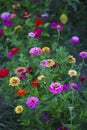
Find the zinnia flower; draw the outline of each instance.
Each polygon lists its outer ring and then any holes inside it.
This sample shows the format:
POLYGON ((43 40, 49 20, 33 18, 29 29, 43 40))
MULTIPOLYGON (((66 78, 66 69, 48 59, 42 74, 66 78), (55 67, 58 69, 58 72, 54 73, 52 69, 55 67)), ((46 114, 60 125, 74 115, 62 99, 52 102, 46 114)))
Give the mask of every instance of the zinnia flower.
POLYGON ((11 14, 9 12, 5 12, 1 14, 1 19, 5 21, 10 19, 11 18, 11 14))
POLYGON ((44 75, 40 75, 40 77, 39 75, 37 79, 40 80, 44 79, 46 77, 44 75))
POLYGON ((83 77, 79 77, 79 81, 82 82, 86 80, 87 80, 87 78, 83 77))
POLYGON ((64 29, 64 24, 60 22, 53 22, 52 21, 51 26, 54 30, 56 30, 60 32, 64 29))
POLYGON ((36 97, 33 96, 29 97, 26 101, 26 105, 31 108, 36 108, 39 103, 39 99, 36 97))
POLYGON ((26 71, 26 73, 33 74, 33 70, 31 66, 29 66, 26 71))
POLYGON ((18 25, 14 27, 14 30, 18 30, 22 31, 22 26, 20 25, 18 25))
POLYGON ((22 80, 26 78, 26 74, 24 73, 23 73, 18 77, 21 81, 22 80))
POLYGON ((77 71, 73 70, 69 70, 68 73, 69 76, 72 77, 77 75, 77 71))
POLYGON ((25 11, 22 16, 23 19, 26 20, 29 18, 30 18, 30 12, 29 11, 25 11))
POLYGON ((48 65, 47 63, 46 67, 51 67, 55 65, 55 62, 51 59, 47 59, 48 65))
POLYGON ((76 61, 76 59, 71 55, 70 54, 67 58, 67 59, 69 62, 70 63, 75 63, 76 61))
POLYGON ((65 126, 61 125, 61 126, 56 129, 58 130, 69 130, 69 128, 65 126))
POLYGON ((10 58, 20 50, 16 47, 15 47, 11 49, 10 50, 7 55, 8 58, 10 58))
POLYGON ((15 112, 18 114, 22 113, 24 109, 21 105, 19 105, 15 108, 15 112))
POLYGON ((78 36, 73 36, 70 40, 70 41, 72 44, 76 44, 80 43, 80 40, 78 36))
POLYGON ((14 86, 18 86, 20 83, 20 79, 17 77, 14 77, 10 78, 10 80, 9 85, 14 86))
POLYGON ((24 67, 18 67, 15 71, 16 74, 21 74, 25 73, 27 69, 24 67))
POLYGON ((35 33, 34 32, 30 32, 29 34, 28 32, 28 37, 34 38, 35 37, 35 33))
POLYGON ((49 87, 49 91, 52 93, 57 94, 62 92, 63 91, 63 87, 62 84, 61 84, 57 82, 53 83, 51 83, 49 87))
POLYGON ((83 51, 79 53, 79 56, 83 58, 87 58, 87 52, 83 51))
POLYGON ((48 61, 47 60, 43 60, 42 62, 41 60, 40 66, 42 66, 46 67, 48 63, 48 61))
POLYGON ((71 88, 73 88, 78 91, 79 89, 79 87, 76 83, 72 82, 69 84, 70 89, 71 88))
POLYGON ((33 32, 34 32, 35 36, 35 38, 39 38, 41 34, 42 31, 41 28, 35 28, 33 32))
POLYGON ((41 51, 41 53, 47 52, 50 53, 50 48, 48 47, 43 47, 41 51))
POLYGON ((4 78, 4 77, 8 76, 9 72, 10 71, 6 68, 4 68, 0 70, 0 78, 4 78))
POLYGON ((33 88, 38 87, 40 87, 40 84, 36 78, 35 80, 33 80, 31 84, 33 88))
POLYGON ((41 16, 44 20, 48 20, 49 18, 49 14, 46 12, 44 12, 41 16))
POLYGON ((41 49, 38 47, 33 47, 35 48, 31 48, 29 52, 31 56, 35 55, 39 55, 41 53, 41 49))
POLYGON ((68 18, 66 14, 62 14, 59 19, 60 19, 60 21, 64 24, 66 24, 68 20, 68 18))
POLYGON ((13 25, 13 21, 11 20, 6 20, 5 22, 4 20, 3 26, 11 27, 13 25))
POLYGON ((26 94, 26 90, 25 89, 21 89, 17 91, 17 95, 20 96, 22 96, 26 94))
POLYGON ((35 20, 36 27, 37 26, 39 26, 43 24, 43 21, 39 19, 35 20))
POLYGON ((62 84, 63 90, 64 91, 68 91, 69 90, 69 86, 65 84, 62 84))

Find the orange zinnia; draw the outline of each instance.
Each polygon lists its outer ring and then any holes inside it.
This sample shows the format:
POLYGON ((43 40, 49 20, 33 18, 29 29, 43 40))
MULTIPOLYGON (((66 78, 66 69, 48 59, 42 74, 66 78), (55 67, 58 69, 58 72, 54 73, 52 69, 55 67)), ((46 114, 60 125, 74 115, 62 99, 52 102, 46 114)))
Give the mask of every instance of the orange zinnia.
POLYGON ((25 89, 21 89, 17 91, 17 95, 20 96, 22 96, 26 94, 26 90, 25 89))

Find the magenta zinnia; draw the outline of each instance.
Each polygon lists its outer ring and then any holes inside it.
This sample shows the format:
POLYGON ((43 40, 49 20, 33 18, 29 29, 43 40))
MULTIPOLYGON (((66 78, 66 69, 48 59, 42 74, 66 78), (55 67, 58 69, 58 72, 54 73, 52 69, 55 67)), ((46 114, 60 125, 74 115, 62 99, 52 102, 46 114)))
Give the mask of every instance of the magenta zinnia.
POLYGON ((49 87, 49 91, 52 93, 57 94, 62 92, 63 91, 63 87, 62 84, 61 84, 57 82, 53 83, 51 83, 49 87))
POLYGON ((33 47, 35 48, 31 48, 29 52, 31 56, 35 55, 39 55, 41 52, 41 48, 37 47, 33 47))
POLYGON ((39 99, 36 97, 33 96, 29 97, 26 101, 26 105, 31 108, 36 108, 39 103, 39 99))

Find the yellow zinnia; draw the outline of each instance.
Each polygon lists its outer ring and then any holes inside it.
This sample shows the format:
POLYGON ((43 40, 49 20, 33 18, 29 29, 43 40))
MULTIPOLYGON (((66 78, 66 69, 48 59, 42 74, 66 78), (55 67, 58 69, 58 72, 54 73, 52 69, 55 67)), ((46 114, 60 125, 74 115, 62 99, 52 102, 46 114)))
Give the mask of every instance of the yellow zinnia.
POLYGON ((17 77, 12 77, 11 79, 10 77, 9 85, 14 86, 18 86, 20 83, 20 79, 17 77))
POLYGON ((41 75, 36 79, 41 80, 45 78, 45 76, 43 75, 41 75))
POLYGON ((15 108, 15 112, 18 114, 22 113, 24 109, 23 108, 21 105, 19 105, 15 108))
POLYGON ((73 70, 69 70, 68 73, 69 76, 72 77, 77 75, 77 71, 73 70))
POLYGON ((76 59, 71 55, 70 54, 67 58, 67 59, 69 62, 70 63, 75 63, 76 61, 76 59))
POLYGON ((50 48, 48 47, 43 47, 41 51, 41 53, 47 52, 50 53, 50 48))
POLYGON ((20 29, 18 30, 22 31, 22 26, 20 25, 18 25, 14 27, 14 30, 20 29))
POLYGON ((47 59, 48 65, 47 63, 46 67, 51 67, 55 65, 55 62, 51 59, 47 59))
POLYGON ((62 14, 59 19, 60 19, 60 21, 64 24, 66 24, 68 20, 68 16, 66 14, 62 14))

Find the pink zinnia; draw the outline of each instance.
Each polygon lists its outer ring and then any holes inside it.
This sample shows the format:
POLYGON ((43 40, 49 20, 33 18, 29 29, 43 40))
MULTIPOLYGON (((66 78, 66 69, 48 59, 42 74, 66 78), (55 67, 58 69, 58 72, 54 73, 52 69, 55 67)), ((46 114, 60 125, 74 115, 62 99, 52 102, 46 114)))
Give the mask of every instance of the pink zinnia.
POLYGON ((42 31, 41 28, 35 28, 33 32, 34 32, 35 36, 35 38, 39 38, 41 34, 42 31))
POLYGON ((41 60, 40 66, 47 66, 48 65, 48 61, 47 60, 43 60, 42 62, 41 60))
POLYGON ((51 83, 49 87, 49 91, 52 93, 57 94, 62 92, 63 91, 63 87, 62 84, 61 84, 57 82, 53 83, 51 83))
POLYGON ((72 44, 76 44, 80 43, 80 40, 78 36, 73 36, 70 40, 70 41, 72 44))
POLYGON ((18 67, 15 71, 16 74, 22 74, 26 72, 28 70, 24 67, 18 67))
POLYGON ((33 96, 29 97, 26 101, 26 105, 31 108, 36 108, 39 103, 39 99, 36 97, 33 96))
POLYGON ((11 14, 9 12, 5 12, 1 14, 1 19, 5 21, 5 20, 9 20, 11 18, 11 14))
POLYGON ((33 47, 35 48, 31 48, 29 52, 31 56, 35 55, 39 55, 41 53, 41 49, 38 47, 33 47))
POLYGON ((64 24, 61 22, 53 22, 50 24, 52 28, 60 32, 64 29, 64 24))
POLYGON ((83 51, 79 53, 79 56, 83 58, 87 58, 87 52, 83 51))
POLYGON ((34 38, 35 37, 35 33, 34 32, 30 32, 29 34, 28 32, 28 37, 34 38))

